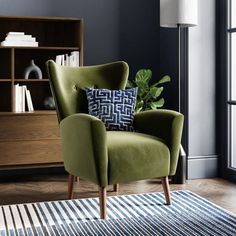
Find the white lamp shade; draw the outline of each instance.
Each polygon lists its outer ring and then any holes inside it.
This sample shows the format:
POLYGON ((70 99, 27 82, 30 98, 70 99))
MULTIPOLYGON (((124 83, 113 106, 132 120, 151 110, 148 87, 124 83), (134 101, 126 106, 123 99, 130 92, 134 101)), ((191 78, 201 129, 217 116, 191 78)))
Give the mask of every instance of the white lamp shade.
POLYGON ((198 21, 198 1, 196 0, 160 0, 160 26, 165 27, 178 27, 176 26, 185 27, 189 27, 196 26, 198 21))

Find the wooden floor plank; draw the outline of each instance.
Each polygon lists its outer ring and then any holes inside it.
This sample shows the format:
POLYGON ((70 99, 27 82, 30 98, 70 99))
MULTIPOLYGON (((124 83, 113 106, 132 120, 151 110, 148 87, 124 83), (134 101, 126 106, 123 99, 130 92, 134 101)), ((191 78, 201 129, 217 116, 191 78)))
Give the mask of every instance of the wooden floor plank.
MULTIPOLYGON (((26 176, 1 180, 0 185, 0 205, 21 203, 45 201, 60 200, 67 198, 67 176, 55 174, 50 176, 48 175, 26 176)), ((189 190, 215 203, 236 214, 236 185, 225 180, 215 178, 217 179, 206 179, 188 180, 186 184, 182 185, 175 185, 171 184, 170 187, 171 191, 175 190, 184 189, 189 190)), ((110 196, 120 194, 131 194, 153 192, 162 192, 163 190, 160 180, 152 179, 153 180, 140 181, 119 185, 119 192, 117 193, 113 191, 113 186, 109 186, 107 189, 107 195, 110 196)), ((81 180, 79 184, 75 183, 74 190, 75 191, 74 198, 98 197, 97 186, 87 181, 81 180)))

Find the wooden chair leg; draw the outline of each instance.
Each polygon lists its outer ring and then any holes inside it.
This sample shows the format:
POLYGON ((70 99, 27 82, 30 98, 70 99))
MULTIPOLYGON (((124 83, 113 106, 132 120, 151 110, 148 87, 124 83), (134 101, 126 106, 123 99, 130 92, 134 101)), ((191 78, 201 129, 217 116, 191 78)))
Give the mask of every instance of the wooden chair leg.
POLYGON ((162 177, 161 179, 164 192, 166 201, 166 204, 169 205, 171 204, 171 199, 170 190, 168 176, 164 176, 166 177, 162 177))
POLYGON ((75 182, 79 182, 79 177, 77 176, 75 176, 75 182))
POLYGON ((102 219, 106 219, 106 188, 104 187, 99 187, 99 197, 100 213, 100 218, 102 219))
POLYGON ((114 184, 113 186, 113 190, 114 192, 118 192, 119 190, 119 184, 114 184))
POLYGON ((68 199, 73 199, 73 191, 75 176, 73 175, 69 174, 68 181, 68 199))

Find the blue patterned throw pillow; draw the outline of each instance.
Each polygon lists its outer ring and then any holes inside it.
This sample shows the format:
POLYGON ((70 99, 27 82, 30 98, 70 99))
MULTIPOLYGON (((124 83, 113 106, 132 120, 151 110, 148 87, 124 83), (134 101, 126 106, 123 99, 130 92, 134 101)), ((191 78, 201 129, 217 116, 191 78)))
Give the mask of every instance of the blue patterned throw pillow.
POLYGON ((95 89, 87 88, 86 91, 88 102, 88 106, 89 114, 94 116, 102 120, 108 130, 130 131, 134 130, 132 125, 133 123, 135 103, 136 103, 137 88, 128 89, 124 90, 117 90, 99 89, 95 89))

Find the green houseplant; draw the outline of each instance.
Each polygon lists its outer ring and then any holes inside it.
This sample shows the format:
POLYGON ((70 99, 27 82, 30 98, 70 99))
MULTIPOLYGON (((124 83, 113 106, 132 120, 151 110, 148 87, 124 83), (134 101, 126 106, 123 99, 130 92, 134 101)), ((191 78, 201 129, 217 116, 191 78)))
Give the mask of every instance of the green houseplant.
POLYGON ((164 76, 157 82, 151 85, 150 86, 150 81, 152 77, 152 71, 149 69, 140 69, 136 74, 134 81, 132 81, 128 80, 126 87, 129 88, 138 87, 138 89, 137 100, 135 109, 136 113, 147 110, 154 110, 163 106, 165 102, 164 98, 160 97, 164 89, 163 84, 171 81, 171 79, 168 75, 164 76))

